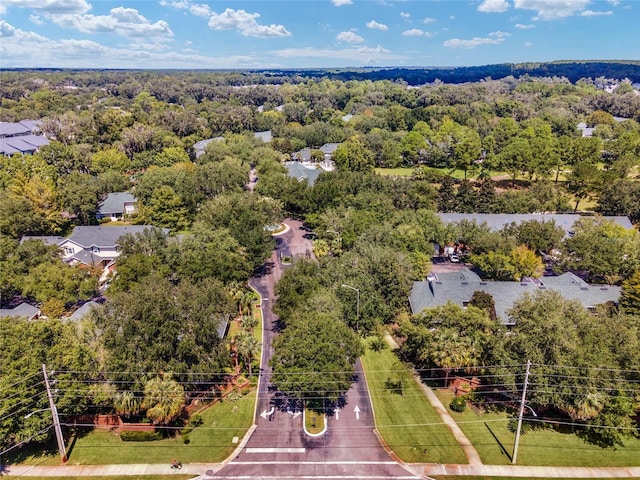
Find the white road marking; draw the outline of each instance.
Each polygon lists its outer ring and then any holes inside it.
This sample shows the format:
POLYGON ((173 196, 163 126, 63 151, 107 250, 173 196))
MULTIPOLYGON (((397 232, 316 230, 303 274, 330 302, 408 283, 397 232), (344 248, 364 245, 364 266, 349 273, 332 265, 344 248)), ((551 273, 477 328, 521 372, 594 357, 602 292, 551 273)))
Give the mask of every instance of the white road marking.
POLYGON ((257 447, 252 448, 250 447, 245 449, 246 453, 305 453, 306 449, 302 447, 300 448, 271 448, 267 447, 263 448, 257 447))
POLYGON ((360 412, 359 406, 357 404, 354 409, 354 411, 356 415, 356 419, 359 420, 360 412))

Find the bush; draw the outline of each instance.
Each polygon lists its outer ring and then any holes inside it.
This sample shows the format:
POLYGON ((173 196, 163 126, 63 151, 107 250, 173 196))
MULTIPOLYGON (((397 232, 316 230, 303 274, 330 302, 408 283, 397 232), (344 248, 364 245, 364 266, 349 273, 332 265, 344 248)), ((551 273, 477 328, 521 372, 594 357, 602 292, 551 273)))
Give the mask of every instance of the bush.
POLYGON ((467 402, 465 397, 461 396, 460 397, 456 397, 450 402, 449 406, 452 411, 461 413, 465 411, 467 402))
POLYGON ((201 415, 196 413, 197 414, 192 415, 190 419, 189 423, 193 428, 200 426, 204 423, 204 421, 201 415))
POLYGON ((188 435, 184 435, 182 439, 183 443, 186 445, 188 445, 190 443, 190 439, 188 435))
POLYGON ((122 441, 141 442, 154 441, 163 439, 161 433, 153 431, 124 431, 120 433, 120 437, 122 441))
MULTIPOLYGON (((532 430, 533 430, 532 425, 528 422, 523 420, 521 427, 520 435, 523 436, 525 435, 532 430)), ((517 418, 514 418, 510 419, 507 426, 508 430, 512 433, 516 433, 518 421, 517 418)))
POLYGON ((187 435, 193 431, 193 428, 191 427, 187 427, 183 429, 182 429, 180 433, 181 433, 182 437, 183 436, 187 435))

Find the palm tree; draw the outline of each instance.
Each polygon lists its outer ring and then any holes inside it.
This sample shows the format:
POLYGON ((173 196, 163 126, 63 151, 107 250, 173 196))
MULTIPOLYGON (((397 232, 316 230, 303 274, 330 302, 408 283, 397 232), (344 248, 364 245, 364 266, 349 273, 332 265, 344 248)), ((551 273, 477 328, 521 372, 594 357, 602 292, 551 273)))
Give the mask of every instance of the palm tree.
POLYGON ((142 408, 146 409, 146 416, 155 424, 168 424, 180 415, 185 404, 185 398, 184 387, 168 376, 158 377, 152 379, 147 382, 144 389, 145 397, 142 403, 142 408))
POLYGON ((258 324, 258 319, 252 315, 244 315, 241 320, 242 326, 248 333, 253 334, 254 329, 258 324))
POLYGON ((461 337, 455 330, 449 329, 445 329, 436 333, 435 340, 433 345, 432 358, 435 364, 442 368, 445 372, 445 387, 448 386, 448 380, 450 372, 466 367, 472 366, 477 359, 477 350, 471 338, 467 337, 461 337))
POLYGON ((136 397, 132 391, 126 390, 128 391, 121 391, 116 393, 113 398, 113 403, 115 410, 118 415, 124 416, 128 418, 139 413, 141 407, 139 398, 136 397))
POLYGON ((252 364, 253 360, 260 351, 261 345, 254 336, 246 332, 241 332, 236 338, 236 347, 239 356, 243 358, 245 364, 248 368, 250 380, 252 377, 252 364))

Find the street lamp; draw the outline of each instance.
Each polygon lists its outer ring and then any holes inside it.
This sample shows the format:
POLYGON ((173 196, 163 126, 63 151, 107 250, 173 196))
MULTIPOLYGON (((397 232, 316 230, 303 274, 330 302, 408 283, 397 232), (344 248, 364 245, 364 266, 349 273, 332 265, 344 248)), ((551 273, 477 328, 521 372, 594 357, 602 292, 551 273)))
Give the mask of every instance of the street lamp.
POLYGON ((360 305, 360 290, 357 288, 346 284, 342 284, 341 287, 350 289, 355 291, 357 295, 356 314, 356 329, 359 333, 359 327, 360 305))
POLYGON ((41 409, 33 411, 23 417, 25 419, 27 419, 34 415, 34 414, 42 412, 51 410, 51 408, 43 408, 45 409, 41 409))

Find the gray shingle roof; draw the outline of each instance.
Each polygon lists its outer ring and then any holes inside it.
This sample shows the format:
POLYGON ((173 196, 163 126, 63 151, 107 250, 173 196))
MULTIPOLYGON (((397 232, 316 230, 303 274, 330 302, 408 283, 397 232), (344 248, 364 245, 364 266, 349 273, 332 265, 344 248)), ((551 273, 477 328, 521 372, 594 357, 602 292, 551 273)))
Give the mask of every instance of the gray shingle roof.
POLYGON ((287 167, 288 175, 301 181, 306 180, 309 185, 313 185, 318 177, 322 172, 322 170, 317 168, 310 168, 305 166, 298 162, 285 162, 284 166, 287 167))
POLYGON ((26 241, 31 240, 37 240, 42 241, 46 245, 54 245, 59 246, 65 239, 65 237, 57 236, 23 236, 20 240, 20 245, 26 241))
POLYGON ((8 122, 0 122, 0 136, 25 135, 31 133, 31 129, 27 126, 20 123, 8 122))
POLYGON ((134 203, 138 201, 133 194, 126 192, 115 192, 113 193, 109 193, 106 199, 101 203, 96 212, 96 216, 107 216, 111 214, 124 214, 124 203, 134 203))
POLYGON ((256 132, 254 133, 254 137, 260 139, 264 142, 270 142, 272 139, 272 133, 269 129, 268 131, 256 132))
POLYGON ((0 138, 0 153, 7 155, 11 155, 15 153, 31 153, 37 151, 42 146, 47 145, 50 143, 48 139, 44 137, 36 135, 28 134, 29 135, 12 136, 10 137, 0 138))
MULTIPOLYGON (((126 226, 76 226, 68 239, 85 248, 89 248, 95 246, 102 248, 107 248, 116 246, 119 238, 126 234, 133 234, 142 233, 143 231, 155 227, 148 225, 130 225, 126 226)), ((168 234, 169 229, 162 229, 168 234)))
POLYGON ((513 305, 525 292, 534 293, 541 289, 557 290, 564 298, 578 301, 586 307, 590 307, 610 301, 617 302, 620 294, 620 287, 597 285, 590 285, 570 273, 554 277, 542 277, 539 282, 528 281, 520 282, 490 281, 483 282, 472 272, 467 269, 454 274, 446 273, 437 275, 438 281, 429 282, 425 281, 414 282, 409 299, 412 312, 416 314, 427 308, 442 306, 450 301, 464 307, 470 300, 475 291, 484 291, 493 297, 497 314, 500 320, 507 325, 512 323, 507 312, 513 305))
MULTIPOLYGON (((517 224, 527 221, 533 220, 541 222, 545 222, 554 221, 556 225, 564 229, 567 233, 572 230, 574 223, 582 216, 575 214, 476 214, 454 213, 437 213, 444 224, 455 223, 465 220, 475 221, 479 224, 486 223, 492 231, 496 231, 513 222, 517 224)), ((603 216, 602 218, 618 224, 628 229, 634 228, 628 217, 624 216, 603 216)))
POLYGON ((84 304, 73 313, 69 318, 72 321, 79 321, 90 312, 93 308, 97 308, 101 306, 98 302, 90 301, 84 304))
POLYGON ((38 308, 24 302, 12 309, 0 309, 0 318, 15 317, 23 318, 32 319, 40 314, 40 310, 38 308))

